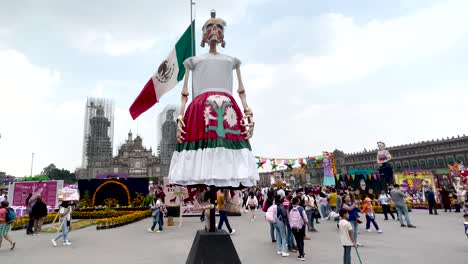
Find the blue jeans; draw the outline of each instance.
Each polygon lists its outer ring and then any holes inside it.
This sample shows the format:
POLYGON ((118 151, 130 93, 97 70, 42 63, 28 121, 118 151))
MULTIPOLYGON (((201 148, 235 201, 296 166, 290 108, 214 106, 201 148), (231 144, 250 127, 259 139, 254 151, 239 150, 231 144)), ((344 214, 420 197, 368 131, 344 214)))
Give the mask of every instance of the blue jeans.
POLYGON ((226 211, 219 211, 220 221, 219 219, 218 229, 222 229, 223 223, 226 223, 226 227, 228 228, 229 233, 232 233, 232 230, 227 217, 226 211))
POLYGON ((276 231, 276 235, 277 251, 280 252, 287 252, 287 241, 286 228, 285 224, 281 221, 278 220, 276 223, 273 223, 274 226, 276 231))
POLYGON ((151 229, 153 232, 157 224, 159 224, 159 230, 162 231, 163 229, 163 216, 160 210, 156 210, 156 213, 154 217, 153 215, 153 224, 151 228, 151 229))
POLYGON ((273 224, 274 223, 270 223, 270 232, 271 240, 273 241, 277 240, 275 238, 275 228, 273 224))
POLYGON ((62 233, 56 236, 57 237, 53 240, 56 241, 63 237, 63 241, 66 242, 68 241, 68 231, 67 220, 64 220, 61 225, 62 231, 62 233))
POLYGON ((411 223, 408 212, 408 209, 406 205, 400 206, 402 205, 395 205, 395 207, 399 215, 399 220, 401 225, 404 225, 403 217, 405 217, 406 223, 407 225, 411 225, 411 223))
POLYGON ((320 204, 320 211, 322 218, 324 218, 328 217, 327 206, 326 204, 320 204))
POLYGON ((288 248, 296 248, 296 246, 294 242, 294 236, 293 234, 290 226, 288 222, 286 225, 287 230, 287 234, 288 248))
POLYGON ((311 229, 313 230, 315 229, 314 226, 313 211, 314 210, 305 210, 308 220, 309 224, 311 229))
POLYGON ((344 250, 343 260, 343 264, 351 264, 351 248, 353 247, 349 246, 343 246, 344 250))
POLYGON ((355 221, 348 221, 351 223, 353 230, 353 239, 355 242, 356 243, 357 243, 358 229, 358 223, 355 221))

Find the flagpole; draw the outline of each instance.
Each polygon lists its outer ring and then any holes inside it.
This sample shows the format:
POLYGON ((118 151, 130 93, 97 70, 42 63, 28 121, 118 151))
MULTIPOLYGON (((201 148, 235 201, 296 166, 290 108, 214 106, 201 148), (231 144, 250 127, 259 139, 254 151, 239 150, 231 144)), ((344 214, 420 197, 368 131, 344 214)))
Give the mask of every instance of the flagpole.
POLYGON ((195 56, 195 40, 194 31, 193 14, 193 5, 195 5, 195 3, 193 3, 193 0, 190 0, 190 18, 191 36, 192 40, 191 47, 191 52, 192 56, 195 56))

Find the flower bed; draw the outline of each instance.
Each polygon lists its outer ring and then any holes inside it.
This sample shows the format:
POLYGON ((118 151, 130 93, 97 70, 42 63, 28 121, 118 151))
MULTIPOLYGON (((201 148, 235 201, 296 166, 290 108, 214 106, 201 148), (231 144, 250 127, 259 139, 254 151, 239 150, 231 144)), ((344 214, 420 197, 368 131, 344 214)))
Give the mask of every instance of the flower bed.
MULTIPOLYGON (((139 212, 143 212, 144 213, 148 211, 148 209, 142 210, 110 210, 106 210, 90 211, 77 210, 72 212, 72 219, 107 219, 120 217, 139 212)), ((12 226, 12 230, 19 230, 27 228, 29 221, 29 216, 22 216, 24 217, 19 217, 13 222, 12 226)), ((49 213, 46 217, 43 224, 48 224, 52 223, 58 213, 49 213)))
POLYGON ((99 219, 96 223, 96 228, 97 230, 114 228, 117 227, 129 224, 143 219, 151 216, 152 211, 151 210, 147 210, 145 211, 131 212, 131 213, 124 215, 116 217, 107 218, 99 219))
MULTIPOLYGON (((22 217, 18 217, 12 224, 12 230, 17 230, 26 229, 28 225, 29 221, 29 217, 28 216, 24 216, 22 217)), ((51 213, 46 216, 46 217, 43 224, 48 224, 52 223, 56 216, 56 213, 51 213)))
MULTIPOLYGON (((79 208, 74 211, 76 212, 88 212, 103 211, 107 211, 110 209, 107 207, 100 206, 96 207, 93 207, 79 208)), ((145 211, 149 209, 149 207, 115 207, 111 209, 117 211, 145 211)))

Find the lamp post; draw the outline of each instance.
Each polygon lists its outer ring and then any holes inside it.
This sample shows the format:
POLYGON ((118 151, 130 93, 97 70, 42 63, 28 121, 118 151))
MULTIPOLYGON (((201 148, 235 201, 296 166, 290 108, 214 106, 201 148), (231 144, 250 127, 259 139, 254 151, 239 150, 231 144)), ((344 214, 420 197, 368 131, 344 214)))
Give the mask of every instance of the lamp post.
POLYGON ((30 176, 32 177, 33 166, 34 158, 34 153, 32 153, 31 165, 31 169, 30 176))

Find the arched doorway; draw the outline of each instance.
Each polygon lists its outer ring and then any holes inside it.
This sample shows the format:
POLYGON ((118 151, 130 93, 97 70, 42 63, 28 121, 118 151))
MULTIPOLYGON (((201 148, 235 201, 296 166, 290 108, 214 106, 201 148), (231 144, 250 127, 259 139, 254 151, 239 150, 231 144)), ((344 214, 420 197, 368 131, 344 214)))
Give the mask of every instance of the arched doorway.
POLYGON ((99 185, 95 192, 94 191, 92 202, 92 206, 95 206, 96 204, 101 205, 106 198, 112 197, 118 200, 120 205, 130 205, 131 198, 129 190, 126 185, 118 181, 113 180, 109 180, 99 185))

